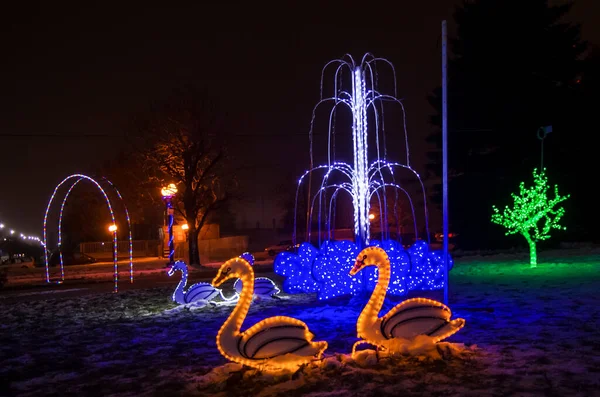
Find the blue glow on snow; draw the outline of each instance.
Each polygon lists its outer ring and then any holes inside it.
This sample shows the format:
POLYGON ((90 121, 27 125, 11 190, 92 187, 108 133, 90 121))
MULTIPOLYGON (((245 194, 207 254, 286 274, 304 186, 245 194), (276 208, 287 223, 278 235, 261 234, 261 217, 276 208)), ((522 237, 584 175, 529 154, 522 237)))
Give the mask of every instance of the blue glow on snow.
MULTIPOLYGON (((377 267, 369 267, 353 277, 348 274, 361 250, 354 242, 326 240, 319 249, 308 243, 301 244, 297 254, 286 252, 280 253, 274 260, 274 272, 286 278, 282 287, 286 293, 317 293, 320 301, 344 295, 356 295, 374 290, 377 279, 377 267)), ((413 290, 434 290, 444 288, 443 255, 441 251, 431 251, 425 241, 418 241, 406 250, 398 241, 393 240, 373 241, 368 245, 382 247, 389 255, 391 266, 391 278, 387 293, 391 295, 402 296, 413 290)), ((448 261, 451 270, 453 264, 451 256, 448 261)))

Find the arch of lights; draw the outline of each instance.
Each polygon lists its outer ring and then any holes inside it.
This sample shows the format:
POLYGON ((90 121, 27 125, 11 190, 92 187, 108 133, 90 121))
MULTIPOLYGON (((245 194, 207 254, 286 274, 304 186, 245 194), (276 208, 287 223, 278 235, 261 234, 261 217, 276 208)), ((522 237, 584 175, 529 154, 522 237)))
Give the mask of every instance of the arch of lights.
MULTIPOLYGON (((65 281, 64 263, 62 249, 62 224, 64 209, 68 198, 72 191, 78 183, 85 180, 90 182, 97 187, 105 199, 111 218, 113 225, 116 225, 116 221, 112 203, 105 190, 98 181, 86 175, 80 174, 73 174, 62 180, 55 188, 50 198, 44 215, 43 236, 45 270, 46 282, 50 283, 49 260, 48 261, 47 228, 48 216, 53 202, 60 188, 68 182, 71 183, 61 203, 58 222, 58 247, 60 263, 60 280, 56 283, 61 283, 65 281)), ((133 246, 131 222, 128 210, 122 197, 118 189, 107 178, 102 178, 100 182, 105 182, 115 191, 123 206, 126 217, 128 227, 129 249, 129 273, 130 283, 133 283, 133 246)), ((113 244, 114 284, 114 292, 118 292, 118 229, 112 230, 113 244)))
MULTIPOLYGON (((326 64, 322 72, 320 87, 320 99, 313 110, 309 135, 310 167, 298 180, 295 202, 293 243, 298 252, 283 252, 276 257, 274 265, 275 272, 285 277, 284 288, 287 292, 317 292, 319 299, 326 299, 341 295, 362 293, 373 288, 377 278, 376 268, 368 269, 361 275, 352 276, 348 274, 359 251, 368 246, 379 246, 389 252, 393 277, 387 292, 393 295, 405 295, 411 290, 431 290, 444 288, 444 253, 430 250, 429 222, 425 187, 418 172, 411 167, 404 106, 397 97, 395 69, 388 60, 367 54, 358 63, 349 55, 326 64), (386 145, 386 125, 384 121, 384 103, 389 103, 397 109, 402 119, 402 134, 405 157, 402 161, 389 161, 386 145), (339 197, 350 197, 353 211, 354 241, 336 241, 333 232, 336 227, 336 205, 339 197), (313 146, 315 121, 318 109, 324 104, 330 104, 326 137, 326 163, 314 166, 313 146), (402 185, 400 172, 417 181, 423 201, 423 216, 426 236, 419 240, 415 206, 410 194, 402 185), (351 120, 352 162, 340 161, 335 141, 346 143, 336 126, 342 118, 337 112, 345 112, 351 120), (415 243, 406 249, 400 238, 398 206, 403 197, 406 201, 412 214, 415 243), (296 246, 299 199, 302 185, 308 187, 306 210, 307 221, 306 242, 296 246), (372 203, 378 204, 381 236, 377 241, 371 238, 372 217, 371 208, 372 203), (380 74, 385 68, 393 77, 393 91, 388 93, 379 90, 380 74), (335 69, 332 82, 333 94, 324 96, 325 73, 332 65, 335 69), (389 221, 395 217, 397 238, 392 238, 389 221), (312 193, 313 179, 321 175, 312 193), (319 237, 312 237, 315 228, 319 237), (311 242, 314 238, 316 247, 311 242)), ((453 265, 449 257, 448 267, 453 265)))

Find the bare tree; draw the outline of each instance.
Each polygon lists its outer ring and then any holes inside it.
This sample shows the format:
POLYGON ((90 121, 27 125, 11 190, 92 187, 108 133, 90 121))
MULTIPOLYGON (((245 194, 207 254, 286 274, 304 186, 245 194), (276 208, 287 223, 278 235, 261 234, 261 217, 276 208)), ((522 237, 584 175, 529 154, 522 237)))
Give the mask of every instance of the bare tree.
POLYGON ((166 102, 153 106, 149 116, 140 124, 139 133, 134 141, 141 165, 147 177, 156 187, 156 194, 159 195, 159 187, 172 183, 177 184, 178 190, 174 203, 175 212, 185 219, 189 227, 189 260, 191 265, 200 265, 198 242, 199 231, 211 215, 231 198, 237 187, 237 183, 227 161, 226 141, 228 121, 217 105, 217 101, 204 93, 190 88, 178 92, 166 102))

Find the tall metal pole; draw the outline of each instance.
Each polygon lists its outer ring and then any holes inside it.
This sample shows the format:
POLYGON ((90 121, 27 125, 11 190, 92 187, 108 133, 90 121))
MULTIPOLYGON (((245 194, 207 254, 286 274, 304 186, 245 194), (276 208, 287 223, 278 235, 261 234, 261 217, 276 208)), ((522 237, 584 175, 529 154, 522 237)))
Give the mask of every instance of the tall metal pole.
POLYGON ((449 274, 448 269, 449 265, 448 244, 448 236, 449 232, 448 227, 448 168, 447 145, 447 136, 448 132, 447 125, 447 23, 445 19, 442 23, 442 139, 443 161, 443 178, 442 182, 443 206, 443 243, 444 277, 444 303, 448 305, 449 274))
POLYGON ((174 252, 175 254, 174 245, 173 225, 174 221, 174 210, 172 202, 172 197, 168 197, 166 201, 168 220, 169 245, 169 263, 172 264, 174 263, 174 252))
POLYGON ((172 201, 177 192, 177 188, 175 184, 171 183, 166 187, 161 188, 161 194, 166 205, 168 227, 169 239, 169 263, 171 266, 174 262, 174 253, 175 255, 174 242, 173 228, 174 218, 174 210, 172 201))

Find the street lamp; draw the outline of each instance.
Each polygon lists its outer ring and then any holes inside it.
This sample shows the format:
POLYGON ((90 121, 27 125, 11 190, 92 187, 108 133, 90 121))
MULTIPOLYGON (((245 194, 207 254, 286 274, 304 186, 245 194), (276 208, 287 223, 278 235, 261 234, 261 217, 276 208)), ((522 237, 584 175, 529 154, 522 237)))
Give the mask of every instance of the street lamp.
POLYGON ((375 216, 372 212, 371 214, 368 215, 370 216, 368 216, 370 220, 374 220, 375 216))
POLYGON ((161 194, 166 206, 168 221, 169 245, 169 262, 171 265, 174 261, 174 252, 175 254, 174 245, 173 227, 174 215, 174 211, 172 201, 177 192, 177 188, 175 184, 171 183, 166 187, 161 188, 161 194))
POLYGON ((117 226, 114 224, 110 225, 108 228, 109 232, 113 232, 113 233, 117 231, 117 226))

